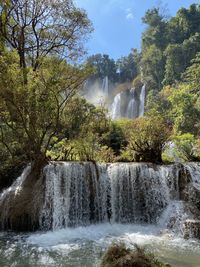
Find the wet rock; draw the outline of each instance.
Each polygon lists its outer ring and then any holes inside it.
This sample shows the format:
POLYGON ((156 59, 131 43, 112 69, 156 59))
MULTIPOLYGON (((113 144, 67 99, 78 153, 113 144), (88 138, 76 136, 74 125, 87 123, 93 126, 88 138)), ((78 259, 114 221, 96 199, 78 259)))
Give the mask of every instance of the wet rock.
POLYGON ((200 239, 200 220, 186 220, 184 224, 184 238, 188 239, 191 238, 196 238, 200 239))
POLYGON ((195 205, 200 212, 200 185, 196 183, 191 183, 188 188, 188 200, 190 203, 195 205))
POLYGON ((36 179, 35 174, 31 172, 31 167, 27 167, 23 172, 21 176, 15 181, 11 187, 6 190, 1 194, 0 203, 0 230, 25 231, 29 231, 38 230, 39 226, 39 212, 41 208, 41 203, 43 203, 43 195, 44 189, 42 176, 36 179))

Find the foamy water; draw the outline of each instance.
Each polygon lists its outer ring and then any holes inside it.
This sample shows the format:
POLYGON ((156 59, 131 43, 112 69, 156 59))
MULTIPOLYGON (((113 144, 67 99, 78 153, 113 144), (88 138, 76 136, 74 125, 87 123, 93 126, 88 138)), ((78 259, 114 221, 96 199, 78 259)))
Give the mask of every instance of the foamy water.
POLYGON ((169 263, 174 267, 200 267, 200 242, 195 240, 185 240, 168 232, 163 233, 160 227, 151 225, 150 226, 113 224, 106 223, 106 224, 93 225, 86 227, 79 227, 74 229, 70 228, 47 232, 24 235, 17 235, 5 233, 0 235, 0 266, 8 267, 12 266, 23 267, 57 267, 99 267, 102 255, 106 248, 115 241, 124 241, 131 248, 135 243, 153 252, 161 259, 169 263))

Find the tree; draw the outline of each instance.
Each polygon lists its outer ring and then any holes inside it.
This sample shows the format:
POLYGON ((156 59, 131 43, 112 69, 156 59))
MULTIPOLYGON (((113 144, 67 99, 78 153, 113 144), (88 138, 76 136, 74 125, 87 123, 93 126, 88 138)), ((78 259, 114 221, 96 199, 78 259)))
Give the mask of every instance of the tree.
POLYGON ((185 72, 186 68, 190 66, 191 64, 191 60, 195 57, 196 53, 200 50, 200 33, 196 33, 196 34, 187 39, 181 44, 171 44, 166 48, 165 53, 166 58, 165 73, 165 77, 163 83, 167 85, 175 83, 176 81, 180 81, 183 73, 185 72))
POLYGON ((189 86, 184 84, 180 84, 176 89, 175 87, 172 93, 168 98, 169 102, 170 102, 172 107, 170 113, 170 115, 172 119, 174 124, 174 128, 176 132, 185 133, 189 132, 190 133, 197 134, 199 131, 199 124, 200 112, 195 105, 195 104, 197 100, 197 95, 192 93, 189 86))
POLYGON ((145 78, 145 80, 150 82, 152 85, 153 89, 160 90, 161 90, 162 86, 162 81, 164 77, 164 67, 165 63, 163 54, 161 50, 154 45, 151 45, 150 47, 143 51, 141 62, 143 74, 145 78))
POLYGON ((116 64, 119 71, 119 82, 123 82, 122 83, 126 82, 130 82, 138 75, 139 71, 139 53, 135 49, 134 51, 127 56, 128 57, 123 57, 117 60, 116 64))
POLYGON ((141 61, 144 78, 147 82, 150 81, 154 83, 149 85, 151 89, 161 89, 163 85, 171 85, 181 80, 182 79, 182 75, 191 64, 191 60, 195 57, 195 55, 200 49, 200 4, 193 4, 187 9, 183 8, 178 11, 175 17, 166 20, 165 14, 160 13, 160 8, 154 8, 147 11, 143 19, 143 23, 147 24, 147 28, 143 34, 142 39, 142 57, 141 61))
POLYGON ((167 22, 164 14, 162 14, 160 9, 159 7, 157 8, 148 9, 145 15, 142 19, 143 23, 147 24, 149 26, 148 27, 142 36, 142 45, 143 49, 145 49, 152 45, 154 45, 158 48, 162 50, 166 47, 168 41, 167 38, 167 22))
POLYGON ((199 98, 200 96, 200 92, 199 88, 200 82, 200 53, 199 51, 196 55, 196 57, 191 61, 192 63, 192 65, 186 69, 186 70, 183 76, 186 83, 190 85, 191 89, 192 92, 196 93, 199 98))
POLYGON ((39 67, 43 59, 48 55, 56 54, 63 58, 73 59, 77 59, 77 56, 83 53, 83 42, 91 30, 91 25, 84 11, 76 8, 71 0, 62 0, 58 1, 44 0, 9 0, 9 1, 0 1, 0 33, 4 40, 7 46, 17 51, 20 61, 20 65, 23 69, 31 65, 34 71, 39 67))
POLYGON ((1 142, 11 154, 13 150, 13 143, 15 144, 14 149, 15 154, 19 143, 21 151, 25 156, 27 160, 34 160, 38 162, 46 157, 46 152, 50 145, 52 139, 59 131, 63 115, 66 107, 76 92, 81 88, 91 70, 85 66, 73 64, 84 51, 83 47, 83 43, 88 34, 91 30, 91 25, 84 11, 76 8, 71 0, 65 0, 55 1, 47 0, 43 1, 39 0, 19 0, 15 1, 9 0, 0 2, 0 32, 5 49, 0 53, 0 112, 1 142), (11 141, 7 134, 8 134, 13 137, 11 141))
POLYGON ((116 74, 117 68, 114 60, 109 58, 109 56, 105 54, 101 55, 102 54, 97 54, 89 57, 88 56, 87 63, 88 63, 92 65, 95 69, 95 74, 93 75, 92 76, 93 79, 102 79, 106 77, 107 76, 111 82, 116 82, 117 76, 117 72, 116 74))
POLYGON ((181 160, 188 161, 196 161, 200 160, 200 140, 196 139, 193 134, 187 133, 186 134, 178 135, 177 135, 173 138, 173 142, 175 146, 174 149, 175 154, 176 158, 183 159, 181 160))
POLYGON ((182 8, 177 12, 176 16, 171 18, 168 23, 168 37, 170 41, 170 43, 175 44, 175 43, 179 44, 183 44, 184 40, 188 39, 195 34, 200 32, 200 5, 198 4, 192 4, 188 9, 184 8, 182 8))
POLYGON ((64 111, 67 105, 88 76, 88 72, 82 68, 69 65, 57 58, 48 58, 43 62, 43 66, 36 71, 30 70, 27 75, 28 83, 24 83, 23 76, 23 71, 18 64, 18 57, 15 53, 7 52, 5 55, 0 57, 0 115, 1 138, 1 142, 7 145, 8 150, 11 152, 10 143, 5 141, 5 137, 8 130, 12 132, 13 140, 18 143, 29 160, 33 160, 45 158, 46 152, 50 145, 53 137, 58 133, 63 117, 64 111))

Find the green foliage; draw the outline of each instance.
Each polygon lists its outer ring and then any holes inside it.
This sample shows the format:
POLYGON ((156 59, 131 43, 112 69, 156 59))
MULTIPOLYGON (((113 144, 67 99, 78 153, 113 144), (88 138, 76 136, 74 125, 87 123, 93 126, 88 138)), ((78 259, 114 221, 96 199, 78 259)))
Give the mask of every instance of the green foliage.
POLYGON ((190 65, 191 59, 195 57, 196 52, 200 50, 200 33, 196 33, 196 34, 187 39, 181 44, 170 44, 165 51, 166 60, 165 71, 165 77, 163 83, 166 84, 172 84, 177 81, 181 79, 182 75, 188 66, 190 65))
POLYGON ((115 83, 117 82, 121 83, 128 82, 132 81, 138 74, 139 73, 139 69, 140 53, 136 50, 138 49, 133 49, 133 50, 129 55, 125 57, 121 57, 121 58, 115 61, 114 60, 109 58, 109 56, 104 54, 105 55, 97 54, 89 57, 88 56, 87 63, 94 67, 95 71, 95 72, 90 78, 90 80, 102 79, 107 76, 111 82, 115 83))
POLYGON ((127 154, 130 159, 130 154, 132 154, 132 161, 136 161, 162 163, 162 152, 164 147, 166 143, 169 139, 171 133, 171 129, 165 122, 163 118, 160 115, 156 114, 149 117, 145 117, 139 118, 128 122, 125 128, 126 133, 127 137, 128 143, 126 150, 128 150, 127 154))
POLYGON ((117 60, 116 64, 119 72, 119 76, 118 81, 122 83, 126 82, 130 82, 138 75, 139 71, 139 64, 140 56, 137 50, 135 48, 132 53, 130 53, 127 57, 123 57, 117 60))
POLYGON ((143 20, 144 23, 148 25, 148 26, 147 30, 143 33, 142 40, 143 49, 146 50, 149 46, 154 45, 158 48, 162 50, 166 47, 167 39, 167 33, 166 35, 167 29, 167 23, 165 17, 161 12, 160 8, 154 8, 147 10, 147 11, 145 15, 142 20, 143 20))
POLYGON ((0 1, 0 31, 1 35, 0 68, 0 128, 1 132, 0 139, 1 144, 10 156, 9 157, 13 162, 16 157, 25 160, 34 160, 39 161, 46 157, 46 152, 52 144, 53 137, 57 136, 63 121, 64 112, 71 99, 82 86, 92 69, 87 66, 75 65, 67 63, 77 60, 80 55, 84 53, 83 44, 85 36, 91 31, 91 26, 85 12, 75 7, 72 1, 68 0, 62 0, 55 3, 51 1, 23 1, 0 1))
POLYGON ((43 0, 23 0, 19 1, 0 1, 0 32, 1 36, 5 42, 5 45, 17 51, 20 59, 20 65, 23 69, 31 65, 34 70, 35 70, 39 67, 46 56, 55 55, 72 60, 77 60, 77 57, 84 53, 83 44, 85 38, 91 31, 91 25, 86 14, 83 10, 76 8, 72 0, 48 1, 44 2, 43 0))
POLYGON ((151 81, 150 88, 153 89, 161 90, 162 84, 167 85, 173 84, 182 79, 182 75, 191 64, 191 60, 194 58, 196 53, 200 51, 200 4, 193 4, 187 9, 183 8, 178 11, 175 17, 173 17, 167 20, 163 14, 161 13, 159 8, 153 8, 147 11, 142 21, 148 25, 147 30, 143 33, 142 44, 142 57, 141 62, 143 70, 144 79, 148 82, 151 81))
MULTIPOLYGON (((80 87, 84 80, 86 79, 88 72, 81 67, 74 67, 65 63, 55 58, 49 58, 44 61, 43 66, 36 71, 34 71, 30 68, 27 73, 27 79, 28 83, 24 83, 23 75, 23 71, 18 64, 18 57, 15 53, 7 52, 0 57, 0 79, 1 83, 0 88, 0 100, 1 126, 2 136, 7 137, 6 133, 8 129, 12 132, 13 141, 20 144, 23 149, 24 153, 29 160, 36 158, 40 155, 45 155, 46 151, 51 143, 51 139, 57 132, 61 123, 62 117, 67 104, 80 87)), ((4 141, 8 144, 9 141, 4 141)), ((11 146, 10 142, 8 146, 11 146)))
POLYGON ((135 249, 126 248, 126 247, 124 243, 114 243, 109 247, 102 260, 101 267, 126 267, 130 266, 145 267, 172 267, 168 264, 165 264, 156 259, 154 255, 147 252, 143 249, 135 245, 135 249))
POLYGON ((88 57, 87 62, 87 63, 92 65, 95 69, 95 74, 90 78, 94 79, 98 79, 98 78, 102 79, 107 76, 108 76, 109 80, 113 82, 115 82, 117 79, 117 67, 114 60, 109 58, 109 56, 105 54, 101 55, 102 54, 98 54, 88 57))
POLYGON ((151 86, 155 89, 161 89, 162 85, 162 81, 164 77, 164 59, 162 51, 154 44, 150 46, 143 51, 141 62, 143 70, 143 74, 145 78, 146 81, 151 84, 151 86))
POLYGON ((175 152, 175 157, 183 160, 184 161, 195 161, 200 160, 200 141, 199 139, 195 139, 194 135, 193 135, 189 133, 185 133, 187 134, 178 135, 173 138, 174 146, 175 144, 175 149, 174 154, 175 152))
POLYGON ((188 83, 191 88, 191 91, 196 94, 197 94, 198 98, 200 97, 200 92, 199 88, 200 82, 200 53, 199 51, 196 55, 196 57, 192 60, 192 64, 191 66, 187 68, 186 72, 184 74, 184 78, 186 83, 188 83))
POLYGON ((175 131, 178 132, 185 133, 189 132, 195 134, 199 132, 200 115, 200 111, 195 105, 195 104, 197 100, 197 95, 192 92, 190 86, 186 84, 187 85, 183 84, 172 90, 172 92, 168 99, 171 104, 170 116, 173 122, 175 131))
POLYGON ((186 39, 188 39, 193 35, 200 32, 200 5, 198 4, 192 4, 188 9, 184 8, 181 8, 177 13, 175 17, 172 17, 168 23, 168 33, 171 43, 177 43, 181 44, 186 39))

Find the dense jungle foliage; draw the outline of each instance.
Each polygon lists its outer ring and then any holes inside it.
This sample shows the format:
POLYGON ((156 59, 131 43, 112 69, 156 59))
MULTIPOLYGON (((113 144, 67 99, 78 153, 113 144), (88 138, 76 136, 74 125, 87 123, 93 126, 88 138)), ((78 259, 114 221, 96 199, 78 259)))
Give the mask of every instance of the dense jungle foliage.
POLYGON ((189 7, 180 9, 174 17, 168 18, 157 7, 147 11, 143 18, 146 28, 142 36, 142 50, 133 49, 130 54, 115 61, 107 55, 98 54, 89 57, 82 65, 79 59, 85 54, 84 43, 88 35, 92 30, 92 26, 85 12, 75 7, 72 0, 62 0, 56 3, 51 1, 33 0, 29 1, 25 0, 15 1, 14 0, 0 1, 0 176, 0 180, 8 174, 14 165, 20 166, 29 162, 45 162, 49 160, 77 160, 106 162, 123 161, 149 161, 159 163, 180 160, 188 161, 200 159, 200 4, 194 4, 189 7), (141 82, 146 84, 148 93, 146 101, 145 116, 134 120, 122 119, 118 121, 113 121, 108 117, 106 108, 100 107, 95 107, 79 95, 84 83, 88 79, 98 79, 106 77, 115 84, 129 83, 134 86, 141 82))

